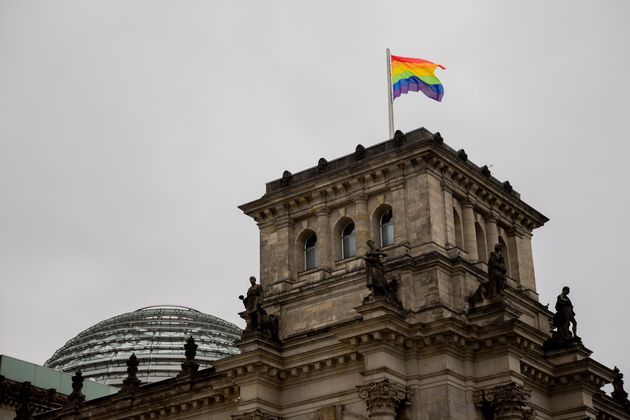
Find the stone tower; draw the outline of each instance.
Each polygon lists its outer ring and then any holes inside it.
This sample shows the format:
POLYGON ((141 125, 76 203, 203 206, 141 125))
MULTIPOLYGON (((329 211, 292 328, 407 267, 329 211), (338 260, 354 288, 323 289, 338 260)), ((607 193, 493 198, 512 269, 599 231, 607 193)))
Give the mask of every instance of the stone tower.
POLYGON ((468 160, 464 150, 455 151, 446 145, 440 135, 419 129, 366 149, 360 144, 352 154, 328 162, 322 158, 317 166, 292 175, 287 170, 281 179, 267 183, 265 196, 240 207, 260 227, 260 270, 266 310, 280 318, 281 355, 287 374, 277 400, 262 408, 279 411, 288 418, 306 418, 314 400, 353 413, 379 419, 411 418, 418 419, 534 418, 595 418, 599 387, 611 379, 611 371, 588 358, 590 352, 580 344, 544 353, 543 343, 549 339, 553 314, 538 302, 532 255, 532 232, 549 220, 523 201, 510 184, 493 178, 487 166, 479 167, 468 160), (370 299, 364 256, 369 238, 386 254, 382 270, 386 279, 395 283, 395 299, 370 299), (473 306, 470 299, 488 278, 488 258, 497 243, 501 245, 506 271, 506 288, 502 295, 473 306))

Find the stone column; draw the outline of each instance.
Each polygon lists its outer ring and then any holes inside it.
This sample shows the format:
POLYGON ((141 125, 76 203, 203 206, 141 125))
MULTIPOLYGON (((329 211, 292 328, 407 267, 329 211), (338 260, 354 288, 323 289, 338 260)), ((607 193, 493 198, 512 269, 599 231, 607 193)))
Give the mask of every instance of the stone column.
MULTIPOLYGON (((498 243, 498 234, 497 221, 496 217, 491 213, 485 220, 486 233, 488 256, 494 250, 494 246, 498 243)), ((505 249, 504 252, 508 252, 505 249)))
POLYGON ((330 214, 329 209, 323 207, 318 209, 316 213, 318 228, 318 255, 319 267, 330 272, 332 268, 333 251, 331 239, 330 214))
POLYGON ((452 188, 446 183, 442 183, 444 202, 444 220, 446 239, 446 244, 447 248, 451 248, 456 246, 456 242, 454 222, 452 188))
POLYGON ((367 240, 370 239, 369 226, 369 217, 367 204, 368 200, 367 194, 363 193, 355 197, 355 215, 354 219, 355 227, 355 236, 356 240, 357 256, 364 255, 367 251, 367 240))
POLYGON ((395 420, 403 405, 411 400, 412 394, 406 387, 400 384, 385 379, 379 382, 373 382, 363 386, 357 386, 358 392, 360 398, 366 400, 367 409, 370 419, 381 420, 395 420))
POLYGON ((469 200, 465 200, 462 204, 463 218, 462 222, 463 226, 464 240, 464 247, 470 261, 478 261, 478 254, 476 240, 475 220, 474 218, 473 203, 469 200))

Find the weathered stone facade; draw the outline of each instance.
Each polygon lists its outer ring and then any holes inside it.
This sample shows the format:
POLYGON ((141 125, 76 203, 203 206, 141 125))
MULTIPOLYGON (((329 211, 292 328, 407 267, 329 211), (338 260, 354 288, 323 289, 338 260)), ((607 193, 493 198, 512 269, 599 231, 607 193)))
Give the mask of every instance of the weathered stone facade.
POLYGON ((531 245, 532 232, 548 220, 521 200, 509 183, 492 178, 487 167, 480 168, 469 161, 463 150, 456 152, 443 143, 442 137, 420 129, 369 148, 357 147, 356 152, 295 174, 286 171, 281 179, 268 183, 265 196, 240 207, 260 228, 261 278, 264 311, 279 318, 279 341, 250 332, 238 343, 242 354, 216 361, 214 367, 86 403, 72 412, 59 410, 38 418, 117 418, 341 420, 352 419, 400 420, 467 419, 630 419, 626 405, 603 394, 600 387, 613 380, 613 371, 590 358, 590 351, 580 344, 544 351, 543 344, 550 336, 551 312, 538 302, 531 245), (382 244, 382 215, 390 210, 393 217, 393 243, 382 246, 385 278, 396 281, 396 300, 368 299, 364 261, 368 238, 382 244), (487 278, 488 255, 497 243, 502 244, 507 273, 507 289, 499 296, 469 308, 468 299, 487 278), (351 237, 341 238, 351 222, 355 225, 351 237))

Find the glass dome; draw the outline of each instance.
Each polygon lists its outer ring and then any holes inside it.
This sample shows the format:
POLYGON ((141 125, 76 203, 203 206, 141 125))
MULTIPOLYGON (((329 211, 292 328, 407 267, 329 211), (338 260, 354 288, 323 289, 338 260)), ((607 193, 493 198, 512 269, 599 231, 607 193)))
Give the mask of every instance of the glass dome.
POLYGON ((45 366, 73 374, 78 368, 83 372, 83 376, 104 384, 121 386, 126 374, 126 362, 132 353, 136 355, 140 363, 137 377, 144 383, 153 382, 176 376, 181 370, 180 364, 185 360, 183 345, 188 337, 192 336, 198 345, 196 360, 201 369, 211 366, 212 361, 240 353, 233 343, 240 338, 241 330, 235 325, 212 315, 206 314, 190 308, 178 306, 151 306, 107 319, 85 330, 70 340, 46 362, 45 366))

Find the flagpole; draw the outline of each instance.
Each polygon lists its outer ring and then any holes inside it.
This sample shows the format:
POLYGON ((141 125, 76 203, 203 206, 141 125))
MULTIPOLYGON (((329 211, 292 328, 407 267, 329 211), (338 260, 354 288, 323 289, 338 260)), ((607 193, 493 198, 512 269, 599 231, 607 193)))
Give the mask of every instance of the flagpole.
POLYGON ((391 57, 389 47, 386 50, 386 56, 387 64, 386 62, 387 74, 388 101, 389 123, 389 137, 390 139, 394 137, 394 125, 393 106, 392 89, 391 66, 391 57))

